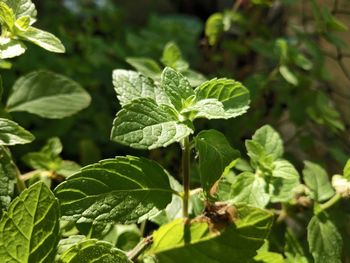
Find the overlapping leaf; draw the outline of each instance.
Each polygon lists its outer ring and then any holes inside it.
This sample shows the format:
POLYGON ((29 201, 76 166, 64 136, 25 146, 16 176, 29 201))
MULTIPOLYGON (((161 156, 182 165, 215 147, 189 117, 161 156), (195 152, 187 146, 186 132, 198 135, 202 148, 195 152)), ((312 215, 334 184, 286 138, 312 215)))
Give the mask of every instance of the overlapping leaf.
POLYGON ((3 262, 53 262, 55 252, 55 248, 59 239, 59 206, 57 201, 51 192, 44 183, 38 182, 25 191, 11 203, 8 210, 3 216, 0 222, 0 257, 3 262))
POLYGON ((310 188, 312 196, 311 197, 315 200, 319 202, 324 201, 328 199, 333 195, 334 195, 334 191, 329 180, 327 172, 320 166, 317 164, 307 161, 305 161, 305 167, 303 171, 304 180, 307 186, 310 188))
POLYGON ((257 250, 263 243, 269 231, 272 221, 272 215, 266 211, 255 208, 244 206, 237 206, 237 220, 232 224, 226 222, 226 226, 219 230, 215 228, 215 223, 210 223, 203 218, 187 222, 183 219, 179 219, 161 227, 154 234, 154 242, 151 248, 148 252, 149 255, 155 254, 160 262, 174 263, 172 262, 197 263, 205 262, 208 263, 217 263, 226 262, 237 263, 246 262, 255 256, 257 250))
POLYGON ((196 137, 195 142, 196 148, 199 154, 199 164, 202 188, 208 193, 214 184, 224 173, 226 171, 233 167, 237 160, 241 156, 239 152, 231 147, 229 143, 223 134, 217 131, 213 130, 201 131, 196 137))
POLYGON ((133 263, 127 257, 124 252, 114 247, 110 242, 100 241, 96 239, 86 239, 88 240, 83 240, 72 246, 61 255, 57 261, 59 263, 94 263, 92 262, 109 263, 111 262, 116 263, 133 263))
POLYGON ((315 263, 338 263, 342 262, 341 258, 342 250, 342 244, 343 246, 342 238, 339 232, 334 224, 326 213, 322 213, 313 217, 309 223, 308 228, 308 240, 310 251, 314 257, 315 263))
POLYGON ((0 146, 0 210, 5 209, 8 207, 13 196, 16 182, 16 177, 17 169, 11 157, 11 156, 10 152, 5 148, 6 147, 0 146))
POLYGON ((122 110, 118 112, 113 124, 113 128, 111 134, 111 139, 120 143, 139 149, 152 149, 160 147, 164 147, 172 143, 181 141, 184 138, 191 134, 193 131, 188 125, 181 123, 173 108, 167 105, 159 105, 153 100, 149 98, 145 98, 135 100, 131 103, 126 105, 122 110))
POLYGON ((183 110, 183 112, 188 112, 192 114, 191 118, 193 119, 197 118, 218 119, 227 119, 236 117, 243 114, 248 110, 250 101, 248 89, 238 82, 230 79, 226 79, 213 79, 205 82, 195 89, 195 98, 193 103, 183 110))
POLYGON ((128 156, 104 160, 96 164, 85 167, 79 172, 73 175, 55 189, 55 192, 60 201, 62 214, 65 219, 77 221, 79 223, 92 223, 97 224, 101 222, 108 222, 112 221, 122 223, 137 222, 140 217, 146 217, 151 214, 165 208, 171 200, 172 192, 166 172, 156 163, 147 159, 128 156))
POLYGON ((28 131, 23 128, 15 122, 7 119, 1 118, 0 119, 0 145, 9 145, 24 144, 29 143, 34 140, 34 136, 28 131))

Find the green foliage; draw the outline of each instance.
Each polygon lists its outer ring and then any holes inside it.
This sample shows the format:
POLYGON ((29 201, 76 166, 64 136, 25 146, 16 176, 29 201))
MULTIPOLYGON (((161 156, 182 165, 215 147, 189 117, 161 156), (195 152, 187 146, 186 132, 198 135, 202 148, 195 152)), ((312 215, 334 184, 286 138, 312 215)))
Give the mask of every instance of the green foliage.
POLYGON ((15 68, 0 77, 0 261, 11 262, 213 262, 265 263, 298 262, 346 262, 349 257, 346 245, 349 240, 348 203, 344 200, 350 197, 350 164, 348 153, 348 113, 346 109, 347 91, 338 89, 331 79, 335 72, 329 70, 328 59, 334 60, 348 79, 346 43, 338 33, 344 34, 349 29, 338 14, 347 15, 336 0, 331 9, 315 1, 234 1, 217 9, 214 2, 202 2, 200 13, 196 3, 142 1, 136 5, 123 1, 38 1, 38 10, 56 15, 40 21, 41 26, 62 36, 62 42, 52 34, 33 26, 37 19, 36 6, 29 0, 2 0, 0 4, 0 68, 5 69, 15 68), (141 153, 146 157, 123 156, 127 149, 107 141, 115 110, 110 139, 133 148, 153 151, 141 153), (27 52, 27 41, 54 53, 67 51, 65 56, 50 56, 38 48, 27 52), (315 160, 338 174, 330 176, 320 165, 304 159, 315 160), (199 16, 167 15, 176 10, 181 10, 199 16), (110 83, 110 73, 114 67, 112 81, 120 106, 116 103, 110 83), (302 181, 298 171, 305 162, 302 181), (201 20, 208 16, 203 33, 201 20), (301 13, 288 14, 292 10, 298 10, 301 3, 301 13), (88 93, 71 77, 88 89, 88 93), (124 67, 130 64, 136 72, 124 67), (64 73, 57 74, 42 68, 64 73), (86 166, 81 169, 77 161, 86 166), (172 145, 167 149, 155 149, 172 145), (85 108, 81 114, 72 116, 85 108))
POLYGON ((17 262, 51 262, 55 254, 55 248, 58 242, 59 236, 59 208, 58 203, 51 191, 42 182, 38 182, 26 190, 11 203, 7 211, 3 216, 0 222, 0 258, 6 262, 10 262, 14 260, 17 262))
POLYGON ((12 89, 11 94, 7 102, 7 111, 12 112, 23 111, 38 115, 45 118, 57 119, 69 116, 87 107, 90 103, 91 98, 81 86, 75 82, 61 75, 45 71, 39 71, 37 72, 33 72, 17 80, 12 89))
POLYGON ((159 210, 163 209, 171 200, 172 191, 165 171, 156 163, 146 159, 128 156, 130 157, 118 157, 115 159, 104 160, 92 165, 85 167, 79 172, 71 176, 56 188, 55 193, 60 200, 62 215, 64 219, 77 221, 79 223, 92 223, 97 224, 105 222, 114 221, 120 223, 128 223, 137 222, 141 218, 145 219, 159 210))
POLYGON ((34 136, 31 133, 20 126, 15 122, 7 119, 0 118, 0 145, 9 145, 24 144, 29 143, 34 140, 34 136))

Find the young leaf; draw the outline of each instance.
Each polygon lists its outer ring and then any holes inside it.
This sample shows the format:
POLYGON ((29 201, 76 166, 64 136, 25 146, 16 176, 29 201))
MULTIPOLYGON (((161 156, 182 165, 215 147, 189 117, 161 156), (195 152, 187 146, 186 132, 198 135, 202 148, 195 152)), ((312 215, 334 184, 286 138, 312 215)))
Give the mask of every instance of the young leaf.
POLYGON ((264 126, 258 129, 255 133, 252 138, 252 140, 256 142, 262 146, 266 154, 272 157, 272 160, 276 160, 281 157, 282 157, 284 151, 283 146, 283 142, 280 136, 272 127, 268 125, 264 125, 264 126))
POLYGON ((129 157, 118 157, 114 159, 108 159, 81 169, 81 171, 71 176, 64 182, 59 185, 55 190, 55 194, 60 200, 63 218, 76 221, 79 223, 92 223, 96 224, 100 223, 113 221, 121 223, 126 223, 137 222, 140 217, 145 217, 164 208, 170 203, 173 191, 170 187, 168 177, 165 171, 156 163, 147 159, 128 156, 129 157))
POLYGON ((297 86, 299 83, 299 81, 297 77, 287 66, 283 65, 279 67, 279 71, 283 78, 289 83, 295 86, 297 86))
POLYGON ((180 122, 177 114, 172 107, 163 104, 159 105, 153 100, 149 98, 140 98, 127 105, 120 111, 118 113, 113 123, 113 128, 111 134, 111 138, 112 140, 131 147, 141 149, 152 149, 169 145, 175 142, 179 142, 193 132, 193 130, 185 124, 180 122))
POLYGON ((50 33, 31 26, 26 30, 24 31, 18 31, 17 34, 20 38, 31 42, 49 51, 59 53, 63 53, 65 52, 65 48, 61 42, 57 37, 50 33))
POLYGON ((216 181, 227 171, 234 166, 237 160, 240 156, 239 152, 231 147, 229 143, 223 134, 217 131, 213 130, 206 130, 208 131, 203 131, 198 134, 195 139, 195 146, 198 151, 199 155, 199 164, 201 180, 201 184, 205 192, 209 194, 210 190, 216 181))
POLYGON ((293 189, 300 184, 299 178, 299 174, 298 172, 291 163, 285 160, 278 160, 274 162, 274 167, 271 178, 270 183, 273 187, 273 190, 271 198, 271 202, 287 202, 292 199, 294 194, 293 189))
POLYGON ((12 9, 5 3, 4 2, 0 2, 0 21, 2 25, 6 25, 7 28, 11 31, 14 25, 15 21, 15 16, 12 9))
POLYGON ((246 112, 249 107, 249 91, 241 83, 228 79, 214 79, 207 81, 195 89, 195 102, 186 108, 184 112, 192 112, 193 116, 192 119, 198 118, 217 119, 227 119, 236 117, 246 112))
POLYGON ((222 13, 215 13, 211 15, 206 22, 205 29, 205 34, 208 38, 210 46, 211 45, 215 45, 217 42, 219 38, 224 31, 224 21, 223 23, 224 18, 222 13))
POLYGON ((79 84, 64 76, 46 71, 36 71, 18 79, 14 85, 7 103, 7 110, 10 112, 23 111, 38 115, 45 118, 52 118, 50 119, 63 118, 72 115, 85 108, 90 104, 91 99, 89 95, 79 84))
POLYGON ((182 71, 187 70, 189 66, 187 62, 183 60, 181 51, 177 45, 173 42, 168 42, 170 43, 167 43, 163 51, 163 54, 161 60, 164 65, 173 68, 178 71, 182 71))
POLYGON ((162 71, 159 65, 154 60, 146 58, 134 58, 130 57, 126 59, 127 64, 128 63, 138 71, 144 75, 156 81, 159 81, 162 71))
POLYGON ((0 119, 0 145, 8 145, 24 144, 29 143, 34 140, 34 136, 31 133, 20 126, 15 122, 7 119, 1 118, 0 119))
POLYGON ((26 50, 26 46, 20 41, 13 39, 0 37, 0 59, 7 59, 19 56, 25 52, 26 50))
POLYGON ((342 238, 339 232, 336 227, 330 219, 326 213, 321 213, 313 217, 309 223, 307 230, 308 230, 308 240, 310 251, 314 257, 315 263, 341 263, 342 246, 343 246, 342 238))
POLYGON ((88 240, 83 240, 72 246, 66 251, 61 255, 57 261, 57 263, 90 263, 97 262, 106 263, 110 262, 121 263, 133 263, 127 257, 124 252, 114 247, 110 242, 100 241, 96 239, 86 239, 88 240))
POLYGON ((179 112, 184 108, 185 102, 189 97, 194 96, 194 92, 190 84, 186 78, 180 73, 171 68, 166 67, 162 73, 161 80, 161 86, 169 98, 171 102, 174 106, 179 112))
POLYGON ((153 233, 154 242, 151 248, 147 253, 149 255, 156 255, 157 259, 161 262, 173 263, 178 262, 184 262, 199 263, 203 262, 210 263, 218 263, 225 262, 236 263, 247 262, 254 257, 258 248, 263 244, 264 240, 268 234, 272 221, 272 215, 266 211, 255 208, 242 206, 238 206, 236 216, 239 218, 232 224, 226 222, 224 227, 219 229, 215 229, 215 222, 213 227, 209 225, 210 218, 201 218, 195 219, 191 222, 186 222, 181 218, 161 227, 153 233))
POLYGON ((10 152, 4 147, 0 145, 0 211, 3 209, 7 208, 10 203, 14 193, 14 190, 16 182, 16 178, 17 168, 12 160, 10 152))
POLYGON ((57 246, 57 250, 55 258, 55 262, 57 262, 64 252, 66 252, 68 249, 81 241, 86 239, 86 236, 82 235, 72 235, 67 238, 61 239, 58 244, 57 246))
POLYGON ((57 201, 50 190, 46 186, 43 182, 38 182, 21 193, 10 205, 8 210, 3 216, 0 222, 0 258, 5 262, 52 262, 55 254, 55 249, 59 239, 59 206, 57 201))
POLYGON ((31 0, 3 0, 14 12, 16 19, 17 19, 24 16, 29 16, 31 21, 30 24, 34 23, 36 21, 36 17, 37 13, 35 6, 32 2, 31 0))
POLYGON ((334 195, 334 191, 329 180, 327 172, 320 166, 317 164, 307 161, 305 161, 305 167, 303 171, 303 175, 305 183, 310 189, 312 194, 312 198, 317 201, 319 202, 324 201, 328 199, 334 195))
POLYGON ((350 159, 349 159, 346 164, 343 170, 343 175, 345 179, 350 180, 350 159))
POLYGON ((226 198, 226 199, 231 201, 235 203, 244 203, 258 207, 262 208, 266 206, 269 202, 270 198, 269 194, 267 194, 267 184, 263 178, 258 175, 248 172, 244 172, 235 177, 235 179, 231 186, 230 193, 226 198))
POLYGON ((118 95, 118 99, 121 105, 124 106, 129 103, 136 99, 141 98, 151 98, 159 104, 171 104, 167 96, 164 91, 154 84, 153 80, 139 73, 133 71, 123 70, 113 70, 113 83, 115 91, 118 95))

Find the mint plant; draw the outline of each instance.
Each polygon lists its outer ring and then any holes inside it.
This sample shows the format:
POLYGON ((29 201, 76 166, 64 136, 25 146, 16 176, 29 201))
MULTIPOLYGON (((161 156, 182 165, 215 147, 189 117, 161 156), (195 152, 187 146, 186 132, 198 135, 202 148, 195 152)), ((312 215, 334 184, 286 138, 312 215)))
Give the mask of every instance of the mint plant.
MULTIPOLYGON (((187 79, 189 67, 174 42, 165 46, 162 59, 165 69, 149 74, 140 60, 134 66, 141 72, 119 69, 112 71, 113 83, 121 108, 115 116, 110 137, 112 141, 140 150, 152 150, 178 144, 181 149, 181 175, 172 174, 155 161, 148 158, 128 155, 105 159, 82 168, 74 162, 66 160, 61 156, 63 147, 58 137, 50 138, 41 149, 27 153, 21 158, 32 171, 22 174, 11 154, 11 146, 33 142, 34 135, 14 121, 12 112, 25 112, 42 118, 59 119, 70 116, 87 107, 91 100, 87 92, 76 82, 62 75, 46 71, 35 71, 18 79, 1 105, 0 132, 0 262, 122 262, 166 263, 179 262, 248 262, 342 262, 343 244, 342 225, 336 211, 337 204, 350 197, 350 159, 340 174, 333 175, 331 180, 326 170, 316 163, 306 160, 301 175, 285 155, 283 139, 271 125, 265 125, 256 130, 251 139, 245 140, 246 153, 241 153, 233 147, 223 133, 213 129, 197 131, 197 119, 233 119, 247 113, 250 102, 250 90, 240 82, 226 78, 215 78, 196 84, 202 78, 187 79), (302 234, 307 234, 307 246, 297 239, 302 234), (153 230, 145 227, 152 222, 153 230)), ((51 51, 63 52, 60 41, 49 33, 37 33, 35 41, 27 37, 33 32, 43 32, 31 26, 36 18, 35 5, 29 0, 0 1, 0 19, 2 36, 12 45, 0 47, 2 59, 21 54, 18 50, 22 40, 29 40, 51 51), (15 25, 23 22, 29 26, 21 26, 21 33, 15 25)), ((1 84, 0 95, 4 91, 1 84)))

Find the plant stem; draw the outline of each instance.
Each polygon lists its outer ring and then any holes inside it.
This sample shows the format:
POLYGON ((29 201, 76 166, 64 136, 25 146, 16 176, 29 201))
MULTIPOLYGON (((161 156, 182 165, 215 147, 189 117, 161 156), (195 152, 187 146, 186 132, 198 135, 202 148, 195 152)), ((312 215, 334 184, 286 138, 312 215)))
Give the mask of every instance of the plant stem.
POLYGON ((17 184, 16 184, 18 192, 20 193, 26 189, 27 188, 24 182, 21 177, 21 174, 18 168, 16 166, 16 180, 17 184))
POLYGON ((153 243, 153 236, 148 236, 140 241, 132 250, 127 253, 129 260, 133 261, 138 258, 138 257, 147 247, 153 243))
POLYGON ((189 137, 185 137, 182 150, 182 165, 183 185, 184 189, 183 202, 183 216, 184 218, 188 218, 189 199, 190 181, 190 146, 189 137))
POLYGON ((339 194, 335 194, 332 198, 325 203, 320 205, 320 210, 317 212, 319 213, 331 207, 335 204, 340 200, 341 200, 341 195, 339 194))

